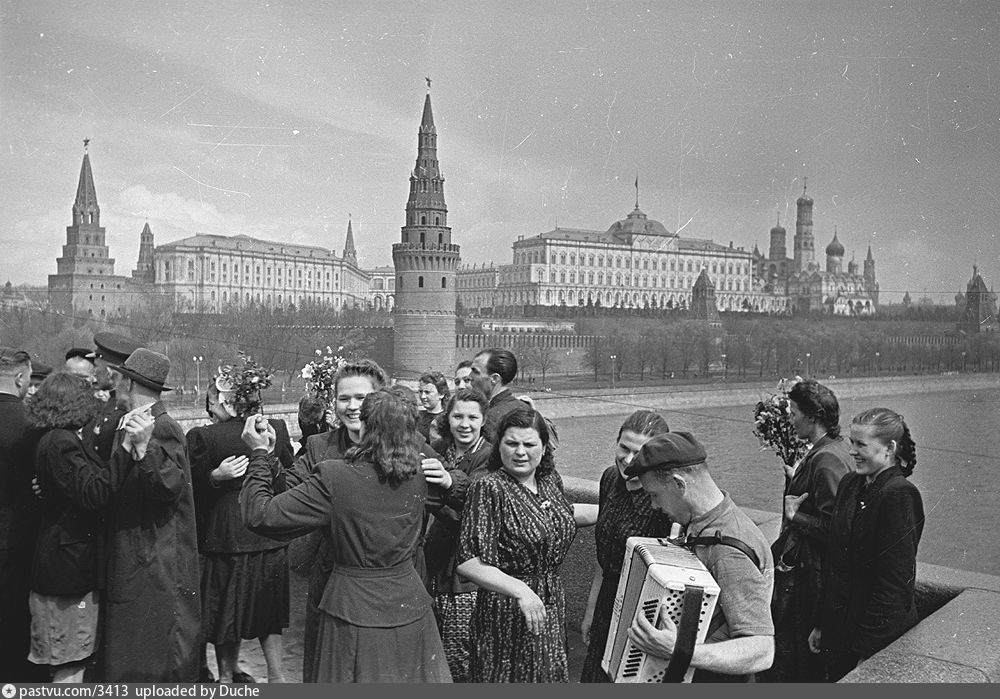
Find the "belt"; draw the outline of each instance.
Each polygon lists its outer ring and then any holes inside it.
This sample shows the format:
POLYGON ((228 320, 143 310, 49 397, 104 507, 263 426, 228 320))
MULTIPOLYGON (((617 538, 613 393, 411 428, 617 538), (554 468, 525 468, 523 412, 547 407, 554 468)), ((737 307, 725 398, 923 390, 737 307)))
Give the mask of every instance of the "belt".
POLYGON ((416 572, 411 558, 391 566, 381 567, 368 567, 334 564, 331 574, 339 574, 346 577, 359 578, 372 578, 395 577, 405 573, 416 572))

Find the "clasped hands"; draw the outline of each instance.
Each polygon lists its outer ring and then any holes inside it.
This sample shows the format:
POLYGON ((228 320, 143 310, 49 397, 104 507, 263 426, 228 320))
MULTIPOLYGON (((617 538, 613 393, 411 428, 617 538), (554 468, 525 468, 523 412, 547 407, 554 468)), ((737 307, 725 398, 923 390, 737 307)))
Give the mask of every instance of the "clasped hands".
POLYGON ((276 432, 264 416, 260 415, 252 415, 246 418, 241 437, 244 442, 251 450, 260 449, 265 449, 269 454, 274 452, 276 441, 276 432))
POLYGON ((123 426, 124 434, 121 446, 129 452, 136 461, 143 459, 152 436, 155 425, 155 419, 149 413, 134 413, 129 415, 123 426))

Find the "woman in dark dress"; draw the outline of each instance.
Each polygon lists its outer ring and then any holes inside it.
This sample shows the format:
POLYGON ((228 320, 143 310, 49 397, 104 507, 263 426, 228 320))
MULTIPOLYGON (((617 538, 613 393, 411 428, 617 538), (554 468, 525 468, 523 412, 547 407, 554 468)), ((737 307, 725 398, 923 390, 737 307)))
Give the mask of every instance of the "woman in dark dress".
MULTIPOLYGON (((255 678, 237 668, 241 640, 258 638, 266 660, 269 682, 283 682, 282 655, 282 632, 289 624, 289 576, 286 544, 251 533, 243 524, 238 498, 251 452, 241 439, 243 418, 255 412, 259 404, 241 406, 236 420, 222 407, 219 390, 213 380, 208 387, 209 410, 219 419, 213 424, 192 429, 186 434, 199 524, 199 550, 203 554, 201 578, 203 638, 214 645, 220 682, 252 682, 255 678)), ((276 456, 284 466, 292 464, 292 447, 284 420, 270 420, 277 435, 276 456)))
POLYGON ((831 516, 839 483, 855 467, 846 440, 840 435, 839 404, 834 392, 813 379, 796 382, 789 393, 790 419, 797 436, 811 444, 810 449, 794 467, 785 467, 787 475, 783 501, 783 516, 780 533, 772 548, 775 565, 775 580, 771 608, 775 631, 775 652, 772 667, 758 676, 760 682, 821 682, 826 673, 821 659, 810 651, 807 639, 813 627, 815 610, 821 582, 831 516))
POLYGON ((886 408, 872 408, 854 417, 850 431, 851 452, 857 468, 841 480, 832 515, 823 584, 818 605, 818 622, 808 638, 811 651, 824 654, 829 681, 837 681, 861 662, 899 638, 918 621, 914 592, 917 550, 924 523, 922 499, 918 489, 908 479, 916 465, 915 445, 902 416, 886 408))
POLYGON ((93 450, 84 449, 81 431, 99 412, 101 405, 95 397, 92 385, 82 377, 65 373, 48 375, 27 405, 27 424, 44 432, 35 451, 35 472, 41 492, 41 524, 36 544, 30 579, 31 641, 29 659, 32 663, 51 666, 52 682, 82 682, 87 662, 96 650, 103 557, 101 513, 112 497, 113 487, 108 470, 93 450))
POLYGON ((665 537, 669 535, 671 521, 668 516, 652 507, 648 493, 644 491, 636 478, 626 479, 623 474, 643 445, 652 437, 670 431, 666 421, 655 412, 640 410, 629 416, 620 428, 615 449, 615 465, 608 468, 601 476, 599 490, 599 511, 595 531, 597 563, 581 628, 583 639, 588 645, 580 682, 611 682, 601 665, 611 623, 614 602, 621 573, 627 538, 632 536, 665 537))
POLYGON ((484 475, 493 446, 480 435, 488 403, 486 396, 476 389, 458 389, 445 408, 441 439, 433 443, 434 450, 442 455, 440 462, 430 462, 432 467, 423 469, 429 483, 438 483, 443 491, 442 507, 435 512, 424 544, 425 558, 444 648, 454 682, 466 682, 469 678, 469 625, 476 596, 476 585, 456 574, 456 557, 462 514, 470 483, 484 475))
POLYGON ((592 525, 596 520, 596 506, 569 504, 563 493, 562 481, 554 466, 548 427, 539 412, 526 407, 513 410, 502 418, 497 429, 498 440, 489 461, 489 474, 471 484, 462 521, 457 572, 479 585, 470 628, 471 653, 470 672, 472 682, 568 682, 565 616, 565 592, 558 570, 572 543, 577 526, 592 525))
POLYGON ((430 598, 413 563, 420 542, 427 488, 420 466, 422 439, 416 429, 417 408, 384 389, 367 395, 361 406, 360 443, 346 453, 344 460, 321 461, 306 482, 275 496, 272 485, 273 474, 277 469, 270 451, 276 438, 273 429, 252 417, 244 424, 243 439, 253 450, 241 498, 244 519, 251 531, 285 541, 321 527, 328 530, 334 564, 319 604, 321 619, 312 662, 318 682, 448 682, 450 677, 430 598))

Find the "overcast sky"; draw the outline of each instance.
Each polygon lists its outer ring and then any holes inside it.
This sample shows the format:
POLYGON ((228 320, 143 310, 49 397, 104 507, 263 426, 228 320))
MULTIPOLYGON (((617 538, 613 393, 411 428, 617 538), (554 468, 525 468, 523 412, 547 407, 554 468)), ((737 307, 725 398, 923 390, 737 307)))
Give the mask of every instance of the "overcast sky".
POLYGON ((342 250, 350 214, 362 266, 391 265, 391 246, 400 236, 427 75, 432 78, 432 98, 450 223, 464 263, 511 262, 511 241, 562 226, 604 230, 633 209, 638 172, 640 208, 674 232, 767 252, 769 230, 780 213, 791 254, 796 200, 808 176, 818 260, 834 233, 860 263, 871 243, 884 300, 954 297, 978 263, 989 285, 1000 282, 1000 3, 992 2, 616 2, 358 2, 298 0, 75 2, 0 0, 0 125, 5 146, 0 157, 0 186, 7 211, 0 234, 0 282, 45 284, 64 241, 87 137, 102 217, 118 274, 129 274, 136 261, 140 231, 147 219, 159 245, 200 232, 294 241, 342 250))

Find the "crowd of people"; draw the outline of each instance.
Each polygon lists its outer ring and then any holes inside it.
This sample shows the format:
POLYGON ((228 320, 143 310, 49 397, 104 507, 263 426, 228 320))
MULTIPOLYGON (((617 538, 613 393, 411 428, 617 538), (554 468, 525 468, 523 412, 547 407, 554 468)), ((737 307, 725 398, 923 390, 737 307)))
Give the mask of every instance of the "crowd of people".
MULTIPOLYGON (((255 682, 239 662, 242 641, 259 641, 270 682, 285 682, 282 636, 290 621, 289 568, 307 567, 302 676, 304 682, 610 682, 603 663, 629 536, 667 538, 678 529, 721 589, 705 638, 689 653, 695 681, 834 682, 914 626, 916 555, 924 520, 920 493, 908 479, 916 463, 915 446, 903 417, 882 407, 852 417, 847 438, 841 434, 839 405, 831 389, 813 380, 798 381, 789 394, 792 429, 810 445, 804 457, 787 468, 781 532, 772 544, 713 478, 706 449, 691 432, 672 430, 656 412, 638 409, 620 425, 595 505, 569 501, 559 472, 557 425, 511 389, 518 373, 517 358, 508 349, 490 348, 459 364, 451 381, 438 372, 421 375, 415 391, 395 383, 368 358, 342 361, 333 379, 331 403, 308 396, 299 403, 300 444, 296 448, 283 420, 262 417, 259 392, 234 403, 231 384, 213 377, 205 392, 206 424, 184 431, 164 406, 170 358, 115 333, 97 333, 93 348, 71 348, 59 369, 40 366, 24 349, 0 349, 0 680, 28 682, 255 682), (579 528, 594 526, 594 575, 580 631, 588 649, 581 676, 571 678, 567 650, 566 592, 559 572, 579 528), (215 651, 215 674, 208 666, 208 645, 215 651)), ((631 622, 627 635, 644 654, 666 659, 679 651, 678 629, 666 614, 655 624, 641 612, 631 622)))

